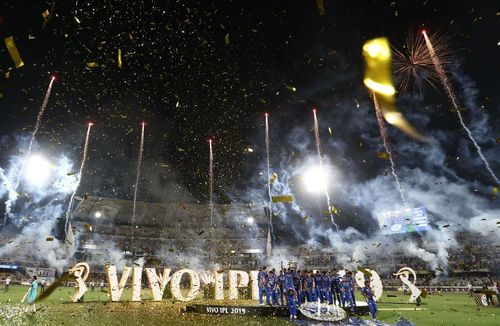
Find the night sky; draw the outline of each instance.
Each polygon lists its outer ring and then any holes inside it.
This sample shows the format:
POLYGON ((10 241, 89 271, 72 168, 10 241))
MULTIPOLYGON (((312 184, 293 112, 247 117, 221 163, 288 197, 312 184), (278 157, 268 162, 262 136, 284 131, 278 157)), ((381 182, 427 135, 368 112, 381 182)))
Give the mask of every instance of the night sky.
MULTIPOLYGON (((282 168, 291 160, 303 158, 297 147, 286 151, 291 142, 302 143, 307 152, 314 153, 311 107, 317 105, 324 153, 344 173, 361 182, 387 171, 387 161, 376 158, 382 142, 368 142, 365 133, 377 140, 378 132, 368 93, 362 84, 363 68, 361 49, 364 40, 386 35, 395 47, 401 48, 408 32, 425 26, 430 32, 448 33, 458 70, 475 83, 478 109, 487 113, 489 127, 479 139, 493 155, 489 160, 497 162, 500 119, 498 86, 500 37, 498 31, 500 13, 494 1, 325 1, 326 15, 320 15, 316 1, 168 1, 136 0, 56 1, 4 0, 1 8, 0 31, 2 38, 13 36, 26 66, 16 69, 3 43, 0 49, 1 109, 0 132, 1 166, 8 165, 9 155, 17 153, 20 139, 32 130, 36 115, 52 75, 57 77, 37 141, 41 152, 48 156, 63 152, 77 163, 81 157, 87 122, 95 122, 91 137, 89 160, 79 192, 128 199, 132 197, 141 120, 146 122, 145 160, 139 200, 154 201, 207 201, 208 138, 214 138, 217 202, 248 201, 248 189, 265 191, 265 179, 259 178, 265 163, 263 113, 270 112, 272 166, 282 168), (348 116, 353 121, 366 121, 355 128, 341 120, 348 116), (123 68, 117 66, 117 49, 122 51, 123 68), (301 128, 311 139, 305 140, 293 127, 301 128), (45 24, 41 14, 48 9, 52 14, 45 24)), ((401 109, 410 113, 410 119, 423 133, 441 131, 456 135, 443 144, 449 166, 475 187, 479 184, 489 187, 493 184, 479 164, 460 164, 474 154, 472 147, 459 146, 464 137, 443 93, 428 87, 417 101, 410 93, 399 100, 401 109), (428 115, 431 121, 411 120, 411 110, 428 115)), ((397 143, 418 144, 399 131, 390 128, 391 137, 397 143)), ((467 121, 473 118, 470 109, 464 112, 467 121)), ((409 167, 419 167, 417 162, 407 162, 409 167)), ((487 198, 491 190, 481 190, 487 198)), ((499 174, 498 162, 494 167, 499 174)))

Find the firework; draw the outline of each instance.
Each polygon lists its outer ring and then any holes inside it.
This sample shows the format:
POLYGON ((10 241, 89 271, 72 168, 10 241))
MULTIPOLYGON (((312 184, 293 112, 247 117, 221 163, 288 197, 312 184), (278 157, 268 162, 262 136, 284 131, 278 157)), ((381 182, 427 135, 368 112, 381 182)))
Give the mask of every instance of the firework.
POLYGON ((266 153, 267 175, 267 182, 269 201, 268 205, 269 213, 269 219, 271 234, 274 239, 274 234, 272 222, 272 203, 271 184, 270 159, 270 150, 269 127, 269 114, 265 112, 265 137, 266 153))
MULTIPOLYGON (((416 91, 421 94, 425 84, 429 84, 436 89, 440 81, 439 75, 436 71, 428 48, 425 41, 417 31, 410 31, 401 50, 393 46, 393 59, 394 77, 397 87, 400 92, 408 94, 416 91)), ((451 64, 452 50, 449 44, 449 36, 446 34, 437 34, 432 37, 433 44, 436 44, 435 51, 436 55, 442 64, 447 65, 451 64)))
POLYGON ((466 132, 469 138, 475 147, 477 152, 479 156, 483 162, 487 170, 496 183, 500 185, 500 181, 496 175, 491 168, 489 163, 483 154, 482 150, 480 146, 477 142, 472 133, 465 123, 459 107, 457 96, 455 94, 451 83, 447 76, 446 72, 441 61, 439 57, 436 53, 435 49, 431 40, 428 36, 425 30, 422 32, 432 60, 435 70, 444 89, 446 94, 450 101, 462 127, 466 132))
POLYGON ((210 220, 211 228, 213 225, 213 187, 214 183, 213 166, 213 158, 214 160, 213 153, 213 148, 212 143, 213 143, 212 139, 208 139, 209 147, 209 196, 210 216, 210 220))
POLYGON ((32 132, 27 151, 21 163, 21 166, 14 184, 12 188, 13 192, 9 197, 9 199, 6 203, 5 218, 4 216, 3 225, 5 225, 8 216, 11 217, 11 210, 12 206, 17 199, 17 190, 27 162, 31 154, 32 149, 35 138, 40 128, 42 120, 43 115, 47 106, 48 102, 55 79, 54 75, 50 82, 48 87, 43 101, 38 113, 37 118, 33 132, 32 132))
MULTIPOLYGON (((320 169, 323 169, 323 162, 321 152, 321 146, 319 134, 319 123, 317 117, 317 108, 313 108, 314 127, 313 125, 313 127, 315 136, 317 152, 320 166, 320 169)), ((329 215, 332 223, 335 227, 338 232, 338 225, 335 223, 332 211, 332 207, 330 197, 328 191, 327 186, 325 183, 324 191, 327 202, 329 215)))
POLYGON ((85 141, 82 159, 81 161, 80 168, 77 175, 77 183, 70 198, 66 214, 65 229, 65 235, 68 232, 69 218, 73 205, 75 196, 79 186, 81 182, 83 170, 84 170, 85 163, 87 159, 88 149, 89 140, 91 128, 93 125, 93 123, 89 123, 88 126, 85 141))
POLYGON ((17 190, 19 185, 21 176, 22 176, 25 165, 28 159, 31 154, 33 143, 37 133, 38 133, 42 120, 42 118, 48 103, 54 81, 55 81, 55 77, 52 77, 48 87, 43 101, 38 113, 36 122, 35 127, 32 133, 26 154, 21 165, 21 168, 17 177, 14 189, 17 190))
POLYGON ((403 189, 399 180, 399 178, 396 172, 396 166, 392 156, 389 139, 387 133, 385 126, 383 117, 376 96, 375 92, 372 92, 373 99, 376 116, 380 132, 384 147, 390 161, 391 167, 391 172, 395 180, 403 204, 406 204, 406 200, 403 189))
POLYGON ((140 144, 136 169, 136 181, 134 187, 133 207, 132 218, 132 237, 131 235, 132 243, 132 248, 133 246, 134 235, 135 227, 135 219, 136 213, 137 199, 138 187, 141 173, 141 169, 143 157, 144 144, 145 126, 145 122, 141 122, 141 133, 140 144))

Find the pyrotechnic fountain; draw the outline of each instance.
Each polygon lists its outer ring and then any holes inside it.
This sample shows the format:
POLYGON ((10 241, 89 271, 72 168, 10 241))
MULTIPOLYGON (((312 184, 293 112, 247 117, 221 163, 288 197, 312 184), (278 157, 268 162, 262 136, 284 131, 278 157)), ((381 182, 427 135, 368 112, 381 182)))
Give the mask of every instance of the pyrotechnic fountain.
POLYGON ((141 122, 141 134, 139 151, 137 164, 136 171, 136 181, 134 187, 133 207, 132 218, 132 234, 131 232, 132 247, 133 249, 133 245, 135 226, 135 221, 136 211, 137 199, 138 187, 141 173, 141 169, 143 157, 144 144, 145 126, 145 122, 141 122))
POLYGON ((480 146, 472 134, 471 130, 467 127, 463 119, 458 102, 458 100, 453 90, 452 85, 450 81, 447 76, 442 64, 441 63, 427 34, 425 30, 423 30, 422 33, 425 39, 426 44, 429 50, 430 55, 435 69, 443 86, 444 90, 450 101, 462 127, 466 132, 469 138, 475 147, 478 154, 492 178, 494 179, 497 184, 500 184, 500 180, 492 170, 488 161, 483 154, 482 150, 480 146))
POLYGON ((66 235, 68 231, 69 216, 70 216, 74 201, 75 196, 82 179, 82 175, 87 158, 88 150, 89 139, 91 127, 93 126, 93 123, 89 123, 88 126, 85 141, 82 159, 81 161, 80 168, 77 175, 76 174, 77 179, 77 183, 71 195, 66 214, 65 229, 64 227, 65 235, 66 235))
POLYGON ((384 119, 381 112, 376 96, 375 92, 372 91, 373 100, 378 124, 381 136, 385 150, 388 155, 390 161, 391 167, 391 172, 395 180, 403 204, 406 204, 405 194, 396 171, 396 166, 392 154, 388 137, 386 127, 385 129, 384 119))
POLYGON ((212 139, 208 139, 209 145, 209 197, 210 217, 210 221, 211 229, 213 226, 213 186, 214 182, 213 169, 213 154, 212 139))
POLYGON ((272 222, 272 204, 271 183, 270 160, 270 153, 269 120, 269 114, 265 112, 265 138, 266 154, 267 176, 267 184, 269 201, 268 205, 269 215, 269 219, 270 231, 273 238, 274 238, 274 232, 272 222))
MULTIPOLYGON (((321 146, 319 132, 319 125, 317 117, 317 109, 313 107, 314 127, 314 131, 316 143, 317 152, 320 166, 321 170, 323 170, 323 162, 321 152, 321 146)), ((331 202, 326 183, 324 185, 324 191, 327 202, 328 210, 330 218, 332 223, 335 227, 338 232, 338 225, 335 223, 332 211, 332 207, 331 202)))

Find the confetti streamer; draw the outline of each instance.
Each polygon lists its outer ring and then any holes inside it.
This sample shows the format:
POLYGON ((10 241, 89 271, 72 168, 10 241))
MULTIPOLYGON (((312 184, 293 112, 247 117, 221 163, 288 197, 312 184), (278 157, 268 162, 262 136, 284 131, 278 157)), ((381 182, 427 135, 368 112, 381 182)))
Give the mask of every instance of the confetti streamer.
POLYGON ((118 48, 118 58, 117 63, 119 68, 121 69, 122 67, 122 52, 120 48, 118 48))
POLYGON ((14 63, 16 68, 20 68, 20 67, 24 66, 24 63, 20 56, 19 52, 12 36, 9 36, 4 39, 6 46, 11 57, 14 63))
POLYGON ((274 203, 278 203, 280 202, 285 203, 289 203, 293 202, 293 196, 291 195, 283 195, 281 196, 272 196, 272 202, 274 203))
POLYGON ((414 128, 405 118, 395 105, 395 96, 396 90, 393 86, 391 72, 391 52, 387 38, 381 37, 366 42, 363 46, 363 54, 366 66, 365 68, 364 85, 376 93, 384 119, 390 124, 398 128, 412 137, 421 141, 427 141, 427 139, 414 128))

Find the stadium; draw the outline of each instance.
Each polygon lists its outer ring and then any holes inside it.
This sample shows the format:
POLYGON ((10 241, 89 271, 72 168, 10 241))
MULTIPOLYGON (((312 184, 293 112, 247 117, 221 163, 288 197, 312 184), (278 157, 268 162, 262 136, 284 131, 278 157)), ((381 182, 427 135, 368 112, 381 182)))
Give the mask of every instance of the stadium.
POLYGON ((500 134, 500 96, 498 92, 498 41, 494 32, 500 15, 493 2, 420 1, 404 2, 325 0, 293 1, 126 1, 6 1, 0 20, 4 43, 1 49, 0 126, 0 325, 329 325, 344 326, 497 325, 500 302, 500 134))

